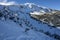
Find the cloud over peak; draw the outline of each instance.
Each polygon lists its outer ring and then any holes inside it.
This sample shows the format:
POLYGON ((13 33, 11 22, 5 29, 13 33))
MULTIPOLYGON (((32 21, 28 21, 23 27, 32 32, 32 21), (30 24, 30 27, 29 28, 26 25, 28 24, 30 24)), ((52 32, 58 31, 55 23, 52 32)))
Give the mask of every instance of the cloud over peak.
POLYGON ((14 1, 12 1, 8 2, 7 0, 0 0, 0 5, 11 5, 18 4, 14 1))

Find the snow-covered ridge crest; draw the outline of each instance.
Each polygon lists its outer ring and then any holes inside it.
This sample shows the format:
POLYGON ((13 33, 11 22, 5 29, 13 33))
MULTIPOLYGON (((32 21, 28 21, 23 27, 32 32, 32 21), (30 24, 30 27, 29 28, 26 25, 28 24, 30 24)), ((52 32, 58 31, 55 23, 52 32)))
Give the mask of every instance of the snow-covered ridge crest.
POLYGON ((12 5, 12 7, 17 9, 17 7, 20 11, 19 7, 23 7, 23 10, 25 8, 31 10, 29 11, 34 11, 39 12, 48 13, 54 11, 54 10, 47 7, 46 7, 39 5, 38 5, 34 3, 30 3, 18 4, 15 2, 14 1, 8 2, 6 0, 2 2, 0 2, 0 5, 6 5, 4 6, 9 5, 7 6, 11 5, 10 6, 12 5), (13 6, 14 5, 16 6, 13 6))
POLYGON ((44 10, 45 8, 49 9, 49 8, 42 6, 38 5, 34 3, 29 3, 19 4, 14 1, 7 2, 9 1, 6 0, 2 0, 4 1, 0 1, 0 5, 24 5, 29 7, 30 8, 34 7, 32 5, 39 7, 42 7, 44 10))

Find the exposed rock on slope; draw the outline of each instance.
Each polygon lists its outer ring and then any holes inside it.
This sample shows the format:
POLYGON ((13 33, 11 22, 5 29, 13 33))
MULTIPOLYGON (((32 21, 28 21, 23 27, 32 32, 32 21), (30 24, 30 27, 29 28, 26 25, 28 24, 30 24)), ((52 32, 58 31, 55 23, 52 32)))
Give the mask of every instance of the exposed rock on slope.
POLYGON ((44 15, 43 13, 39 13, 39 15, 37 15, 38 14, 38 12, 35 14, 34 12, 33 13, 31 13, 31 16, 45 23, 47 23, 48 25, 55 26, 55 27, 60 27, 60 11, 58 11, 54 13, 45 13, 44 15), (33 14, 34 13, 34 14, 33 14), (41 15, 42 14, 42 15, 41 15))

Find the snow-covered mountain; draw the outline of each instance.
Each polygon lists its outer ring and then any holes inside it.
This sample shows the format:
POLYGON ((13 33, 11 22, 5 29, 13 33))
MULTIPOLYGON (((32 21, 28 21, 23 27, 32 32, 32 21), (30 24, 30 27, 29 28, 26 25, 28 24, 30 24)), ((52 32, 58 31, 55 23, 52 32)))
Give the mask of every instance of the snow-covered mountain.
MULTIPOLYGON (((39 20, 31 16, 33 14, 30 14, 34 12, 38 12, 37 15, 40 11, 42 14, 48 13, 52 13, 56 11, 57 10, 49 9, 51 8, 41 7, 41 6, 30 3, 24 3, 26 4, 14 5, 0 5, 0 40, 60 40, 60 29, 58 29, 48 25, 49 24, 45 24, 39 20)), ((39 13, 39 15, 40 15, 40 14, 39 13)))

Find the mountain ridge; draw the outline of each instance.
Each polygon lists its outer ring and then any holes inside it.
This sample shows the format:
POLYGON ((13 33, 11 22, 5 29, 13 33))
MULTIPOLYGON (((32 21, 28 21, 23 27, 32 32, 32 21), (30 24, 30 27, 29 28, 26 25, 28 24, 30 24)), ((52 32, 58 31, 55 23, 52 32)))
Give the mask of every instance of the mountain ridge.
MULTIPOLYGON (((0 24, 1 26, 0 26, 2 28, 0 31, 1 32, 1 35, 3 33, 3 34, 0 39, 4 39, 5 38, 5 40, 7 39, 10 39, 11 38, 13 40, 14 38, 15 40, 19 40, 20 39, 20 40, 25 40, 26 39, 26 40, 60 40, 60 29, 59 29, 49 26, 47 24, 45 24, 44 23, 34 18, 31 16, 30 12, 34 12, 34 11, 37 11, 38 12, 39 10, 37 10, 35 9, 35 6, 33 7, 33 10, 31 9, 29 7, 22 5, 22 7, 21 6, 5 6, 3 7, 3 6, 0 6, 1 9, 0 9, 0 21, 1 23, 0 24), (5 37, 3 38, 3 36, 5 37), (25 36, 24 38, 23 36, 25 36), (16 25, 14 26, 14 25, 16 25), (6 28, 4 29, 4 28, 6 28), (10 35, 12 35, 10 36, 10 35), (7 34, 6 34, 7 33, 7 34), (5 36, 4 35, 5 35, 5 36), (7 37, 8 36, 8 37, 7 37), (16 39, 15 38, 16 38, 16 39), (36 39, 37 38, 37 39, 36 39)), ((38 7, 37 7, 38 8, 38 7)))

